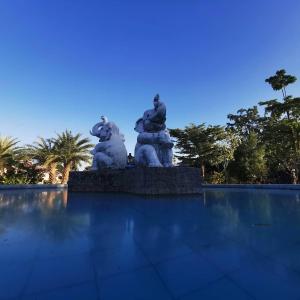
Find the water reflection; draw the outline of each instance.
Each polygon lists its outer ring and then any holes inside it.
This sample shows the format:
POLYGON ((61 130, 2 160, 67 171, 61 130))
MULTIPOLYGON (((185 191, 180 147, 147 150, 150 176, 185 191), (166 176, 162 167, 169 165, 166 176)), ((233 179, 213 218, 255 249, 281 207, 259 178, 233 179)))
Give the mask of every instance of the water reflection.
POLYGON ((230 238, 242 240, 248 243, 256 243, 257 237, 270 235, 274 238, 284 234, 284 230, 291 235, 300 233, 300 212, 299 193, 294 191, 246 190, 206 190, 202 196, 158 197, 145 197, 121 194, 73 193, 68 194, 67 190, 25 191, 1 191, 0 196, 0 239, 20 240, 28 238, 39 240, 64 241, 76 239, 82 241, 87 239, 97 248, 107 248, 122 244, 130 244, 134 241, 160 247, 162 243, 168 248, 173 247, 178 241, 185 242, 191 239, 202 239, 205 245, 211 243, 218 239, 230 238), (257 228, 254 224, 271 224, 266 228, 257 228))
POLYGON ((14 191, 3 191, 0 195, 0 207, 2 214, 6 207, 11 210, 20 211, 24 213, 31 211, 38 208, 48 210, 53 208, 58 209, 66 208, 67 204, 67 190, 58 190, 60 191, 54 190, 38 192, 40 191, 20 191, 22 190, 14 191))
MULTIPOLYGON (((58 288, 75 285, 81 282, 92 282, 95 270, 102 283, 120 277, 115 274, 126 277, 126 273, 144 269, 146 265, 166 266, 171 278, 180 278, 178 285, 183 284, 177 270, 184 270, 185 276, 193 279, 199 270, 209 271, 212 266, 231 273, 238 268, 245 273, 247 279, 256 280, 258 284, 265 283, 269 290, 297 277, 282 267, 286 265, 300 273, 300 210, 299 193, 294 191, 230 190, 205 190, 204 195, 197 196, 163 197, 148 197, 120 194, 80 193, 69 193, 65 190, 57 191, 50 190, 22 191, 0 191, 0 267, 1 296, 5 289, 9 299, 19 299, 26 283, 38 293, 58 288), (251 265, 261 266, 263 258, 268 266, 269 274, 251 265), (272 279, 275 272, 281 272, 281 278, 273 284, 272 279), (20 285, 17 295, 13 294, 18 287, 19 273, 25 282, 20 285), (11 277, 9 284, 5 284, 8 273, 11 277), (258 223, 271 225, 269 226, 253 226, 258 223), (280 267, 272 258, 283 263, 280 267), (199 259, 198 252, 206 260, 199 259), (268 283, 263 280, 270 277, 268 283), (87 274, 83 279, 82 274, 87 274)), ((117 280, 111 287, 127 285, 127 277, 124 284, 117 280)), ((71 296, 61 298, 70 300, 75 294, 71 296)), ((238 273, 237 280, 244 274, 238 273)), ((133 289, 139 289, 134 284, 133 289)))
POLYGON ((29 236, 48 238, 55 240, 63 240, 79 234, 88 226, 89 222, 88 215, 75 213, 68 213, 68 198, 67 189, 56 191, 57 190, 40 191, 5 191, 0 194, 0 237, 6 234, 8 235, 29 236))
POLYGON ((300 214, 299 191, 263 190, 225 190, 206 190, 206 195, 207 207, 209 207, 211 214, 211 219, 210 224, 213 224, 219 233, 231 238, 239 240, 260 250, 264 247, 272 249, 289 241, 294 242, 300 241, 298 237, 300 233, 300 214), (262 226, 267 224, 269 226, 262 226))

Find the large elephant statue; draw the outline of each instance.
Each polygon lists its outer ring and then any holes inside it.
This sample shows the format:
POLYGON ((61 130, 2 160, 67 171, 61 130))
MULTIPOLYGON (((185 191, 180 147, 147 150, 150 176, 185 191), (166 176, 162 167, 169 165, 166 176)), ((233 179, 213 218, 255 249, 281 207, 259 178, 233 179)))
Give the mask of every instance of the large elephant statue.
POLYGON ((99 170, 105 168, 125 168, 127 164, 127 153, 126 148, 124 142, 124 135, 120 133, 119 129, 114 122, 110 122, 106 117, 102 116, 100 122, 94 125, 90 133, 90 134, 99 138, 99 142, 91 152, 93 156, 93 161, 92 165, 91 170, 99 170))
POLYGON ((164 103, 160 101, 159 96, 160 95, 156 95, 153 101, 154 109, 152 109, 145 111, 143 117, 136 122, 135 129, 139 134, 137 138, 137 142, 135 148, 135 161, 137 165, 149 167, 171 167, 172 165, 173 154, 172 150, 173 146, 170 136, 165 124, 166 118, 166 107, 164 103))

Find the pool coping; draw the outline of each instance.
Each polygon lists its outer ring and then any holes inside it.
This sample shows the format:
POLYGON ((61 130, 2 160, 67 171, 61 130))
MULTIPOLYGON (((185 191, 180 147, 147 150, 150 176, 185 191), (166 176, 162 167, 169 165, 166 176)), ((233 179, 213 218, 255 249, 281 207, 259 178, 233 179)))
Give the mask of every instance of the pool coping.
POLYGON ((67 184, 4 184, 0 184, 0 190, 4 190, 19 189, 63 189, 68 187, 67 184))
POLYGON ((202 184, 202 187, 205 188, 227 188, 246 189, 271 189, 290 190, 300 190, 300 184, 202 184))
MULTIPOLYGON (((300 190, 300 184, 202 184, 202 188, 218 188, 245 189, 271 189, 292 190, 300 190)), ((7 184, 9 185, 4 184, 0 184, 0 190, 23 189, 63 189, 68 188, 68 184, 7 184)))

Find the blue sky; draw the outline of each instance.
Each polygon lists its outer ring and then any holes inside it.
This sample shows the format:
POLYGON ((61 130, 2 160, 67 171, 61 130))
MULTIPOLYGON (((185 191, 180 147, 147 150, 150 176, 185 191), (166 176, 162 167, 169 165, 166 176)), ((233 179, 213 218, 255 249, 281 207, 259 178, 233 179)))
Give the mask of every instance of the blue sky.
MULTIPOLYGON (((234 112, 240 108, 253 106, 259 101, 280 97, 263 80, 278 69, 285 68, 289 73, 300 77, 300 0, 294 0, 109 0, 44 0, 0 0, 0 134, 17 137, 24 143, 33 142, 37 136, 49 137, 67 128, 86 135, 102 114, 118 124, 125 136, 128 150, 133 151, 136 135, 133 129, 135 122, 145 110, 152 107, 152 98, 158 92, 167 106, 167 125, 171 128, 184 126, 190 123, 226 124, 226 114, 234 112)), ((300 80, 288 90, 290 94, 300 95, 300 80)))

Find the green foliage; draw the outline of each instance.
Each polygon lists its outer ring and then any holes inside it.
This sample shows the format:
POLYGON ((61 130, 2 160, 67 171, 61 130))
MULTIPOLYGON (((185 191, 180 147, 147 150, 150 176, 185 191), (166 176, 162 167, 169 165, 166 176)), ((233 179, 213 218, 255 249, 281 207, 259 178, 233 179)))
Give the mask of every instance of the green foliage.
POLYGON ((34 143, 23 148, 16 148, 17 140, 10 138, 0 138, 0 183, 7 184, 17 184, 38 183, 44 181, 43 177, 47 172, 49 175, 49 183, 57 183, 58 173, 61 170, 61 183, 67 183, 70 170, 78 168, 82 162, 89 162, 91 157, 89 151, 93 145, 89 143, 89 139, 85 138, 81 138, 80 134, 73 135, 71 131, 66 131, 60 134, 57 134, 56 138, 46 139, 40 138, 34 143))
POLYGON ((16 139, 9 137, 0 137, 0 175, 2 175, 4 171, 4 169, 8 167, 9 166, 9 162, 17 153, 18 149, 16 146, 17 142, 18 143, 17 139, 16 139))
POLYGON ((265 124, 264 134, 263 138, 266 148, 266 155, 270 171, 270 176, 274 181, 279 182, 281 181, 277 174, 287 173, 285 177, 292 177, 295 169, 297 178, 299 176, 300 160, 300 124, 297 118, 284 118, 282 119, 272 119, 268 120, 265 124))
POLYGON ((227 126, 240 137, 241 142, 234 153, 234 158, 230 163, 228 168, 229 172, 230 181, 254 183, 263 181, 266 175, 267 171, 265 159, 265 148, 261 141, 261 137, 263 130, 263 126, 264 118, 261 118, 258 111, 257 106, 247 109, 242 109, 238 110, 236 115, 230 113, 228 117, 231 123, 227 123, 227 126))
POLYGON ((9 174, 11 175, 7 175, 3 176, 3 177, 0 182, 2 184, 31 184, 30 179, 28 179, 26 175, 22 174, 23 175, 15 174, 9 174))
POLYGON ((267 173, 267 168, 265 158, 265 149, 264 145, 260 144, 258 137, 256 133, 252 132, 247 138, 243 139, 242 143, 239 145, 234 154, 234 159, 231 163, 229 167, 229 173, 232 178, 235 178, 236 181, 251 183, 260 182, 264 181, 267 173))
POLYGON ((57 135, 57 136, 54 140, 56 151, 59 156, 59 162, 64 166, 69 165, 67 164, 72 164, 72 168, 76 168, 81 165, 82 162, 89 162, 91 157, 89 153, 90 150, 93 146, 88 138, 82 138, 81 134, 77 134, 73 135, 71 131, 66 130, 62 133, 57 135))
POLYGON ((54 184, 56 183, 57 175, 57 166, 60 158, 58 150, 54 139, 45 139, 40 137, 33 145, 27 145, 25 151, 28 156, 29 157, 37 162, 44 170, 44 175, 47 171, 49 175, 49 183, 54 184))
POLYGON ((282 102, 276 99, 258 102, 264 109, 264 116, 260 116, 257 105, 247 109, 242 108, 235 114, 228 114, 229 121, 226 129, 219 126, 206 126, 202 124, 198 126, 192 124, 182 129, 174 129, 169 132, 177 139, 178 158, 181 163, 201 168, 203 177, 205 168, 208 174, 205 179, 213 183, 230 182, 234 183, 239 182, 274 182, 285 183, 290 182, 297 183, 300 171, 300 98, 295 98, 286 94, 286 87, 296 81, 297 77, 286 74, 286 70, 278 70, 276 74, 265 80, 275 90, 281 90, 283 95, 282 102))
POLYGON ((24 150, 27 152, 28 156, 37 161, 40 165, 44 167, 48 167, 51 163, 56 162, 58 159, 58 153, 57 148, 53 139, 45 139, 41 137, 39 137, 37 141, 32 145, 28 145, 26 149, 24 150))
POLYGON ((286 94, 286 88, 288 85, 293 83, 296 82, 297 78, 296 77, 291 75, 287 75, 285 70, 283 69, 279 70, 278 70, 275 75, 268 78, 264 81, 270 84, 274 90, 282 90, 283 97, 284 99, 287 95, 286 94))
POLYGON ((265 108, 265 115, 263 136, 263 140, 266 147, 266 155, 269 171, 269 176, 272 181, 282 182, 282 177, 286 177, 285 181, 287 180, 296 183, 299 175, 300 159, 300 98, 295 98, 291 96, 286 96, 285 87, 289 84, 296 82, 296 77, 290 75, 286 75, 284 70, 276 71, 276 75, 269 78, 266 81, 271 84, 274 90, 282 90, 283 96, 283 101, 271 100, 258 103, 265 108))
POLYGON ((263 101, 259 102, 260 105, 265 107, 265 116, 267 116, 273 119, 274 120, 278 120, 282 118, 293 119, 297 119, 299 122, 300 112, 300 98, 294 98, 290 96, 288 96, 284 98, 283 102, 280 102, 276 99, 267 101, 263 101))
POLYGON ((213 171, 213 173, 207 176, 207 181, 213 184, 221 184, 225 182, 226 181, 225 177, 224 172, 221 172, 213 171))
POLYGON ((33 164, 29 161, 23 160, 19 160, 20 156, 17 160, 11 158, 9 162, 10 166, 0 177, 0 183, 3 184, 34 184, 42 182, 43 178, 43 171, 37 165, 33 164))
POLYGON ((70 170, 75 170, 80 166, 82 162, 86 162, 86 163, 90 162, 91 157, 89 152, 93 146, 88 138, 82 138, 81 134, 77 134, 73 135, 71 131, 66 130, 62 133, 57 135, 57 136, 54 140, 55 145, 58 156, 58 161, 61 165, 63 169, 62 172, 62 183, 66 184, 68 180, 70 170))
POLYGON ((224 127, 218 126, 207 126, 203 124, 198 125, 192 124, 182 129, 170 129, 170 135, 176 138, 176 146, 179 150, 179 154, 175 155, 181 164, 188 165, 201 168, 201 175, 205 178, 205 169, 213 167, 223 166, 223 171, 227 168, 228 162, 233 156, 234 147, 237 143, 236 140, 230 131, 226 131, 224 127))
POLYGON ((237 114, 228 114, 228 118, 231 122, 232 123, 227 123, 227 127, 230 128, 236 133, 242 137, 247 136, 252 132, 259 133, 261 132, 262 128, 262 120, 258 112, 257 106, 253 106, 252 108, 246 109, 241 109, 237 111, 237 114))

